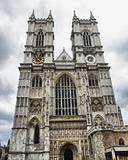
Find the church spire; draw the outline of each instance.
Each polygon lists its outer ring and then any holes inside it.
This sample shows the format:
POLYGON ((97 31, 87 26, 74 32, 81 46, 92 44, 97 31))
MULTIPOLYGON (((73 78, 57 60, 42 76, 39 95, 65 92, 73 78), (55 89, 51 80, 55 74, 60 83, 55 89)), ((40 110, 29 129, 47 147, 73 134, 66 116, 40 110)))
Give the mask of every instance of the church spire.
POLYGON ((31 20, 35 19, 35 17, 34 8, 31 15, 29 18, 31 20))

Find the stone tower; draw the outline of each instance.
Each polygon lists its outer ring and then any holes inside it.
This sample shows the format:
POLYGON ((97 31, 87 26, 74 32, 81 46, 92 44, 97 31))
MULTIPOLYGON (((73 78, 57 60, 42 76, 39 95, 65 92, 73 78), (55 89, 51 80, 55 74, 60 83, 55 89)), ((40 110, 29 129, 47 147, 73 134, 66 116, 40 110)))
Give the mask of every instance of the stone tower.
POLYGON ((16 107, 14 119, 14 124, 12 130, 11 142, 9 154, 9 160, 91 160, 103 160, 116 156, 113 152, 107 152, 107 148, 116 145, 121 137, 124 144, 128 144, 126 137, 128 130, 124 127, 120 109, 116 104, 113 89, 109 72, 110 67, 105 62, 103 48, 100 41, 100 34, 97 26, 97 22, 91 12, 89 20, 80 20, 74 12, 72 23, 72 28, 71 37, 73 58, 70 57, 64 49, 60 55, 54 61, 54 31, 53 33, 54 22, 51 11, 46 19, 37 19, 33 10, 33 12, 29 19, 28 25, 27 37, 24 54, 24 62, 20 64, 19 70, 20 74, 17 95, 16 107), (124 130, 121 129, 122 126, 124 130))

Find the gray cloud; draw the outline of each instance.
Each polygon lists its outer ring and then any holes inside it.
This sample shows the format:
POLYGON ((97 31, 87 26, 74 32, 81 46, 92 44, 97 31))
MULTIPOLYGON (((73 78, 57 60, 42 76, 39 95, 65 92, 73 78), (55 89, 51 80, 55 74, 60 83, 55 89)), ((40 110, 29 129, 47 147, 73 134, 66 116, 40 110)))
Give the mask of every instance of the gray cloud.
POLYGON ((119 43, 121 44, 116 47, 116 50, 119 55, 119 56, 123 57, 123 59, 127 61, 128 59, 128 39, 125 40, 121 43, 119 43))
POLYGON ((9 42, 9 39, 7 35, 6 35, 4 31, 3 33, 1 29, 0 31, 0 65, 2 66, 6 59, 7 60, 9 58, 12 51, 12 46, 11 48, 12 44, 10 40, 9 42))
POLYGON ((0 12, 8 17, 12 20, 16 18, 16 17, 22 13, 22 14, 25 12, 21 12, 25 9, 25 5, 27 8, 27 1, 26 3, 22 0, 17 0, 19 1, 15 0, 1 0, 0 3, 0 12))
POLYGON ((118 102, 121 106, 121 108, 127 108, 128 102, 128 90, 127 86, 126 88, 127 84, 121 84, 119 87, 115 88, 115 91, 118 102))
POLYGON ((121 39, 116 41, 112 40, 114 41, 109 43, 111 44, 107 44, 107 47, 106 48, 108 51, 115 52, 117 55, 118 56, 125 61, 128 61, 128 37, 126 37, 126 39, 121 40, 121 39))
POLYGON ((9 123, 5 125, 7 125, 7 128, 3 129, 4 128, 1 129, 0 127, 0 141, 1 141, 3 145, 7 144, 8 139, 10 139, 11 127, 13 126, 9 123))
POLYGON ((10 83, 3 81, 0 77, 0 82, 1 86, 0 91, 0 99, 7 98, 9 98, 9 96, 15 93, 14 87, 9 84, 10 83))
POLYGON ((9 16, 14 16, 15 14, 15 8, 14 10, 15 6, 15 1, 13 0, 1 0, 0 3, 0 8, 1 12, 2 12, 8 15, 9 16))
POLYGON ((11 113, 3 112, 5 111, 0 111, 0 121, 3 120, 8 122, 8 123, 12 122, 13 118, 13 115, 11 113))

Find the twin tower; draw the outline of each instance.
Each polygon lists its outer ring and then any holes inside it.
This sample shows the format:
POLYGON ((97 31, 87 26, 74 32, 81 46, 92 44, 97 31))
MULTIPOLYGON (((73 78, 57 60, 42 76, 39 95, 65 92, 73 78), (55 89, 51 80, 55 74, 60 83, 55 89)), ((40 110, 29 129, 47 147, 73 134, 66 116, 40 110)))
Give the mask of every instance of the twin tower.
POLYGON ((90 19, 79 19, 74 12, 72 23, 71 37, 73 58, 71 58, 65 50, 58 56, 56 60, 54 58, 54 31, 53 33, 54 22, 51 11, 46 19, 37 19, 33 12, 28 21, 28 26, 27 37, 24 54, 24 61, 20 65, 19 70, 20 72, 14 121, 12 132, 9 154, 9 160, 106 160, 104 159, 110 160, 120 156, 119 151, 123 152, 123 148, 120 149, 120 145, 124 147, 128 144, 128 130, 123 124, 122 116, 119 106, 116 105, 111 79, 109 72, 110 68, 104 59, 104 54, 100 40, 100 34, 97 27, 97 22, 91 12, 90 15, 90 19), (117 147, 119 152, 116 151, 117 147))

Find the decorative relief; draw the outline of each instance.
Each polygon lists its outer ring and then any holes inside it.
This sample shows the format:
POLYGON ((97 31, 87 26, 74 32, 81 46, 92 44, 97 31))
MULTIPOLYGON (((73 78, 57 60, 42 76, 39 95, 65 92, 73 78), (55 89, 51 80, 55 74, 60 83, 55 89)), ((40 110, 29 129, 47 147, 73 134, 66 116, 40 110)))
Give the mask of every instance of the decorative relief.
POLYGON ((106 125, 106 122, 102 116, 98 115, 94 118, 94 122, 93 122, 95 126, 102 126, 106 125))
POLYGON ((97 133, 94 135, 95 152, 95 159, 98 160, 105 160, 106 158, 105 157, 105 153, 104 155, 105 151, 103 141, 103 136, 101 132, 97 133))
POLYGON ((86 130, 78 129, 71 129, 73 130, 69 129, 63 129, 61 130, 51 130, 50 133, 50 139, 65 139, 69 140, 71 137, 71 139, 76 138, 74 139, 79 138, 86 138, 86 130))
POLYGON ((91 99, 92 111, 94 112, 103 111, 103 102, 102 98, 93 98, 91 99))
POLYGON ((60 122, 56 123, 58 122, 54 123, 53 122, 50 126, 50 129, 57 130, 58 130, 61 129, 59 130, 64 129, 86 129, 87 127, 86 122, 64 122, 58 123, 60 122))
POLYGON ((31 100, 30 103, 29 109, 29 113, 36 114, 40 114, 41 112, 41 100, 31 100))

